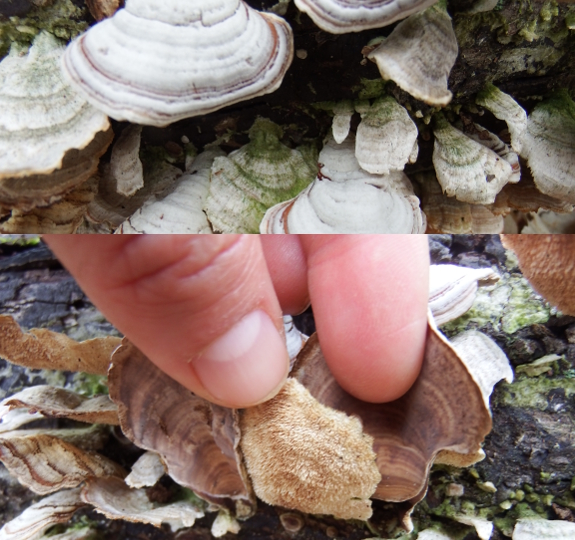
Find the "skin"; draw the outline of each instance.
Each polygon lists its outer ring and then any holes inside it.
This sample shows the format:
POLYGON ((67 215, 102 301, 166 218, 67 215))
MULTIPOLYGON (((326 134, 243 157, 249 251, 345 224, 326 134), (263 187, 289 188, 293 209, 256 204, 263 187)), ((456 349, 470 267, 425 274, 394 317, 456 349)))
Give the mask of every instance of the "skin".
POLYGON ((298 314, 312 302, 321 348, 336 379, 348 392, 365 401, 384 402, 396 399, 406 392, 419 374, 426 336, 429 256, 425 236, 379 235, 310 235, 266 236, 234 235, 184 236, 61 236, 43 237, 101 312, 160 368, 193 392, 221 405, 238 408, 254 405, 275 396, 288 374, 288 359, 283 340, 282 314, 298 314))

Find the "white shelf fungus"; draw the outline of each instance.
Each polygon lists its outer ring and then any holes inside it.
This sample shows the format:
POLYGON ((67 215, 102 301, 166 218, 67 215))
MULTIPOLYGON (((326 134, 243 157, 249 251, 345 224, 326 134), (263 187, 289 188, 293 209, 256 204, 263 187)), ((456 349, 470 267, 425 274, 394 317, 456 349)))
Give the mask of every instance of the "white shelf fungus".
POLYGON ((107 116, 95 109, 71 89, 61 76, 60 65, 65 46, 48 32, 41 32, 35 39, 29 50, 13 44, 9 54, 0 63, 0 203, 25 209, 31 208, 71 189, 88 178, 96 170, 89 171, 87 175, 81 173, 88 168, 86 152, 96 159, 104 152, 111 139, 102 133, 95 141, 96 134, 108 131, 109 123, 107 116), (61 168, 65 168, 52 178, 45 176, 61 168), (79 165, 82 171, 73 169, 79 165))
POLYGON ((125 234, 132 233, 144 234, 163 233, 211 234, 212 230, 203 209, 209 190, 211 167, 215 157, 221 156, 225 153, 218 149, 210 149, 197 156, 193 162, 190 171, 184 173, 168 191, 150 198, 120 226, 117 232, 125 234))
POLYGON ((521 155, 527 159, 537 188, 543 193, 548 195, 575 204, 575 104, 566 90, 560 90, 546 100, 537 105, 528 117, 527 128, 522 140, 523 146, 521 155))
POLYGON ((421 233, 425 231, 425 218, 419 207, 419 202, 406 175, 400 171, 395 171, 387 175, 373 175, 362 170, 355 157, 353 138, 349 138, 339 146, 331 138, 320 153, 319 160, 321 169, 315 181, 294 199, 277 205, 267 211, 260 226, 260 233, 421 233))
POLYGON ((144 186, 143 166, 139 156, 142 126, 130 125, 123 130, 112 148, 110 164, 110 172, 116 181, 116 190, 118 194, 128 197, 133 195, 137 191, 144 186))
POLYGON ((181 119, 208 113, 234 103, 272 92, 278 88, 293 56, 293 40, 290 25, 274 14, 258 12, 239 0, 189 0, 184 3, 177 0, 127 0, 125 8, 118 11, 114 16, 99 23, 71 43, 65 54, 64 69, 72 83, 83 93, 90 102, 117 120, 127 120, 138 124, 164 126, 181 119))
POLYGON ((392 97, 385 97, 375 101, 367 111, 361 114, 362 119, 357 129, 355 155, 361 167, 372 174, 387 174, 392 170, 402 170, 407 162, 414 163, 417 157, 418 150, 417 141, 418 131, 416 126, 405 109, 392 97))
POLYGON ((491 204, 504 185, 508 183, 513 171, 510 164, 484 145, 475 141, 449 124, 442 114, 436 114, 434 118, 434 131, 435 139, 433 155, 433 162, 438 180, 444 191, 449 196, 453 196, 461 201, 473 204, 491 204))
POLYGON ((383 43, 369 54, 368 58, 376 62, 382 77, 393 80, 398 86, 416 98, 430 105, 445 106, 451 101, 452 95, 447 87, 448 77, 457 57, 458 51, 457 40, 452 26, 451 19, 445 10, 434 5, 421 13, 411 16, 397 25, 383 43))
POLYGON ((340 144, 346 139, 349 134, 351 125, 351 120, 354 113, 354 108, 351 101, 342 101, 344 102, 337 103, 333 109, 334 115, 332 123, 332 134, 335 141, 340 144))
POLYGON ((519 156, 506 144, 496 135, 479 125, 474 123, 473 128, 468 134, 468 136, 494 152, 510 164, 512 171, 510 177, 509 175, 508 183, 518 183, 521 178, 521 170, 519 160, 519 156))
POLYGON ((490 268, 476 269, 451 265, 430 265, 430 287, 428 303, 433 315, 436 324, 441 325, 458 317, 470 309, 475 299, 479 285, 492 284, 499 280, 499 276, 490 268))
POLYGON ((491 83, 489 83, 477 94, 476 103, 484 107, 493 113, 497 118, 505 121, 509 130, 511 137, 511 145, 515 152, 520 153, 522 148, 522 144, 521 140, 527 126, 527 115, 524 109, 509 95, 503 92, 491 83))
POLYGON ((217 157, 213 162, 210 188, 204 209, 214 230, 225 233, 257 233, 259 225, 267 209, 278 203, 292 198, 302 191, 314 179, 315 171, 299 150, 289 148, 280 142, 282 128, 267 119, 258 118, 250 130, 251 142, 226 157, 217 157))
POLYGON ((315 24, 325 31, 337 34, 352 32, 359 32, 367 29, 383 27, 417 12, 434 3, 437 0, 364 0, 360 3, 356 0, 295 0, 296 6, 302 11, 308 14, 315 24))

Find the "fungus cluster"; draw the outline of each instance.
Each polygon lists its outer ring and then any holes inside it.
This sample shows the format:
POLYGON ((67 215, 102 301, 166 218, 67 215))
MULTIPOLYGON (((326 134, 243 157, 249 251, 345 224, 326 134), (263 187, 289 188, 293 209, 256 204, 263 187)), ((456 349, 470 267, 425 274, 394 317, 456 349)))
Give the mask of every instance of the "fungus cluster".
POLYGON ((402 398, 387 404, 369 404, 353 398, 338 385, 327 367, 317 337, 303 338, 286 319, 285 324, 295 361, 289 379, 278 395, 266 403, 244 410, 226 409, 203 400, 169 378, 126 339, 100 338, 78 343, 62 335, 45 330, 22 331, 10 317, 0 317, 0 355, 19 365, 107 373, 110 395, 87 399, 67 390, 46 386, 28 388, 0 402, 0 459, 12 475, 36 493, 49 496, 0 529, 1 540, 28 540, 82 506, 90 505, 109 518, 169 525, 175 530, 190 526, 207 511, 220 511, 212 530, 214 536, 235 530, 255 512, 258 498, 268 503, 307 513, 331 514, 338 518, 367 520, 372 514, 370 498, 396 503, 395 511, 405 530, 411 530, 410 511, 425 496, 430 468, 434 462, 466 467, 484 458, 480 445, 492 426, 488 399, 494 385, 502 378, 511 381, 513 374, 505 355, 493 341, 476 331, 468 331, 449 342, 437 329, 433 317, 443 322, 464 312, 479 286, 499 279, 491 270, 475 270, 445 266, 443 273, 433 272, 430 282, 430 315, 423 368, 414 386, 402 398), (117 425, 134 444, 146 451, 129 471, 97 452, 103 444, 103 424, 117 425), (202 499, 159 504, 149 499, 145 488, 156 484, 164 474, 202 499), (29 429, 27 423, 45 417, 59 417, 99 425, 85 428, 29 429))
MULTIPOLYGON (((0 229, 6 232, 258 232, 501 232, 504 223, 511 233, 527 218, 539 229, 568 228, 570 224, 556 224, 556 213, 571 213, 575 204, 573 166, 575 151, 575 106, 568 92, 562 89, 540 101, 528 116, 521 105, 488 81, 476 96, 477 115, 486 111, 507 123, 508 135, 461 114, 460 105, 452 106, 448 78, 458 56, 458 41, 444 0, 433 5, 430 0, 296 0, 294 4, 325 32, 340 34, 378 28, 400 21, 389 34, 366 43, 363 62, 374 61, 383 79, 392 82, 371 99, 350 99, 321 106, 333 114, 332 135, 323 141, 324 151, 317 160, 317 141, 289 138, 290 126, 274 126, 268 119, 256 118, 250 130, 251 141, 228 155, 217 155, 209 168, 205 157, 180 169, 142 163, 140 141, 143 125, 163 127, 183 119, 201 116, 278 90, 295 54, 291 25, 277 14, 255 10, 242 0, 190 0, 183 5, 175 0, 127 0, 125 7, 90 4, 98 23, 64 47, 46 31, 38 35, 28 54, 17 44, 0 64, 1 93, 0 140, 0 229), (363 183, 351 171, 344 182, 326 175, 325 154, 331 152, 333 140, 341 147, 341 158, 353 172, 358 167, 366 173, 363 183), (136 124, 117 131, 112 153, 97 165, 113 138, 106 116, 136 124), (433 159, 418 149, 433 135, 433 159), (379 194, 365 213, 360 210, 375 188, 379 194), (353 157, 345 142, 356 146, 353 157), (516 190, 506 187, 521 180, 516 190)), ((214 152, 232 136, 229 132, 202 149, 214 152)), ((471 12, 493 10, 492 3, 476 2, 471 12)), ((194 136, 185 139, 191 150, 194 136)))

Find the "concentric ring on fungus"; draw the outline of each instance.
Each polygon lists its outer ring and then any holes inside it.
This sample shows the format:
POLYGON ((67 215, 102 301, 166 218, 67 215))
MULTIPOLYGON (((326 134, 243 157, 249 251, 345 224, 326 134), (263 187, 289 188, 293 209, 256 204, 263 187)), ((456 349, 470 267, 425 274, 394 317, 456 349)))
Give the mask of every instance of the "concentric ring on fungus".
POLYGON ((95 25, 68 46, 64 60, 64 70, 73 85, 87 100, 113 118, 147 125, 164 126, 181 119, 206 114, 226 106, 275 91, 280 85, 293 57, 293 40, 291 28, 281 17, 268 13, 260 13, 239 0, 189 0, 185 3, 174 0, 127 0, 125 8, 118 11, 114 16, 95 25))

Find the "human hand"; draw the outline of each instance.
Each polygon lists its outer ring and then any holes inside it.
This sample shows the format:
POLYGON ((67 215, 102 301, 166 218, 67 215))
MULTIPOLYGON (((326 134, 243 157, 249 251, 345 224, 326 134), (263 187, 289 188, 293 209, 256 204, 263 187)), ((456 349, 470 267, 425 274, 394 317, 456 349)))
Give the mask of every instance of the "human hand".
POLYGON ((270 399, 281 387, 287 375, 289 362, 283 336, 282 313, 298 314, 312 301, 317 331, 326 361, 341 386, 356 397, 371 402, 384 402, 398 398, 407 391, 419 373, 426 337, 429 261, 427 240, 424 236, 392 235, 318 235, 258 236, 240 235, 92 236, 44 235, 44 239, 102 313, 162 370, 201 397, 227 407, 242 408, 270 399))

